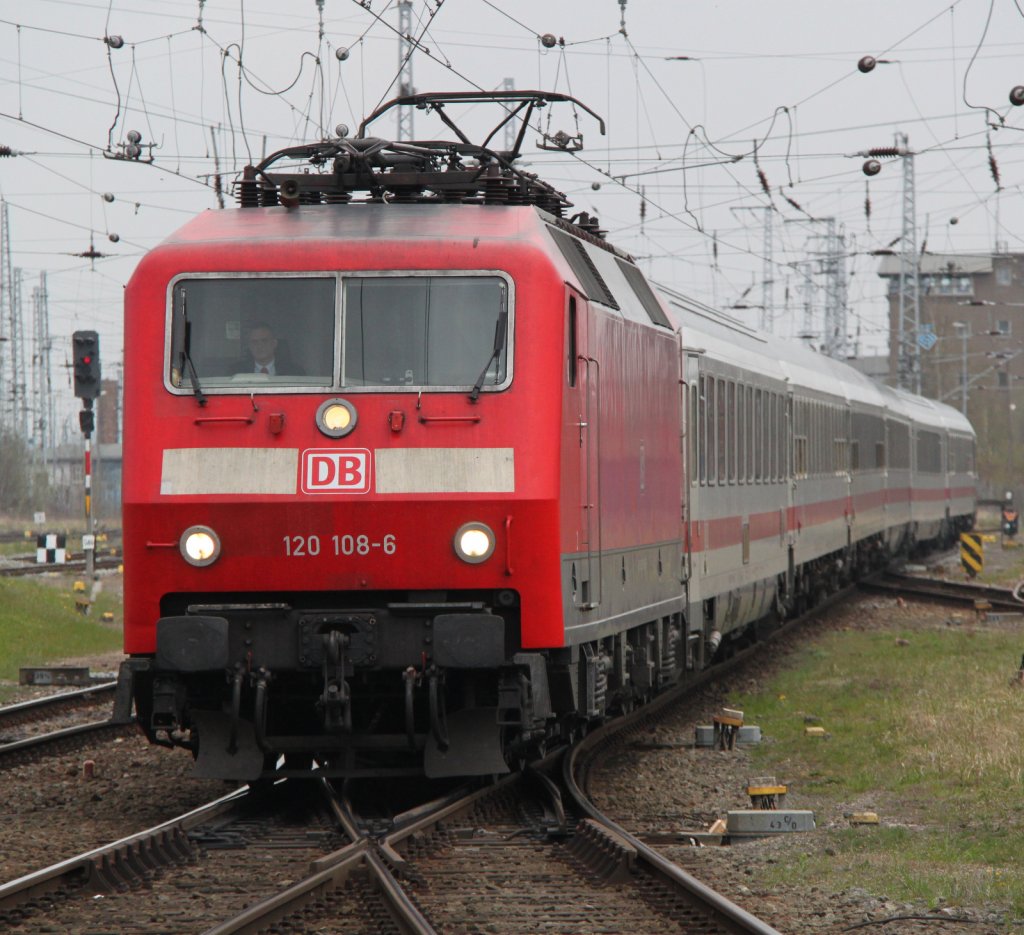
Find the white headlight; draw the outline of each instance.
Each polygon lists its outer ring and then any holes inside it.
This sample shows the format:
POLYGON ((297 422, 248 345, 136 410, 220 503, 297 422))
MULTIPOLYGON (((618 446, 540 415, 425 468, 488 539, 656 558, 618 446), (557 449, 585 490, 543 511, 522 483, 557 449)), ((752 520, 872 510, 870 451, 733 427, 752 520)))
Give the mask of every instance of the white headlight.
POLYGON ((221 549, 220 539, 213 530, 205 526, 193 526, 185 530, 180 539, 179 545, 182 556, 189 563, 196 566, 205 566, 211 564, 219 557, 221 549))
POLYGON ((459 558, 468 563, 481 563, 490 557, 494 550, 495 544, 495 538, 493 532, 487 525, 477 522, 463 524, 457 532, 454 539, 454 549, 459 558))
POLYGON ((332 438, 341 438, 353 431, 357 422, 357 413, 355 407, 345 399, 334 398, 323 401, 318 408, 316 415, 316 424, 320 431, 325 435, 332 438))

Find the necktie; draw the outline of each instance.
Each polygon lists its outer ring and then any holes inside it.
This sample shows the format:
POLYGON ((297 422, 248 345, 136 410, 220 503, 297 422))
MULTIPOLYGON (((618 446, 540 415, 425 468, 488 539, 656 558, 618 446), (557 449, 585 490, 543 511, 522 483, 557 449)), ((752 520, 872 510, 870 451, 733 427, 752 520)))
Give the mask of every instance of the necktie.
POLYGON ((259 372, 262 374, 269 374, 269 370, 266 366, 262 366, 259 372))

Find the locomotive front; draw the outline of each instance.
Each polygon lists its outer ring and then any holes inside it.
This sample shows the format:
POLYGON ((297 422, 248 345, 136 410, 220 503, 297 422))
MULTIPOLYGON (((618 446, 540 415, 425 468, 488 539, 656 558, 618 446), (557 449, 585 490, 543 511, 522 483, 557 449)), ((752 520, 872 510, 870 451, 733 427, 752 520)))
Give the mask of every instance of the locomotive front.
POLYGON ((532 692, 526 646, 562 645, 558 595, 558 469, 561 282, 533 240, 542 236, 534 207, 371 205, 254 208, 206 213, 143 260, 127 289, 124 522, 126 645, 121 704, 132 694, 141 726, 154 742, 192 747, 199 775, 240 779, 317 767, 336 776, 426 771, 430 776, 505 772, 508 751, 524 747, 549 710, 532 692))

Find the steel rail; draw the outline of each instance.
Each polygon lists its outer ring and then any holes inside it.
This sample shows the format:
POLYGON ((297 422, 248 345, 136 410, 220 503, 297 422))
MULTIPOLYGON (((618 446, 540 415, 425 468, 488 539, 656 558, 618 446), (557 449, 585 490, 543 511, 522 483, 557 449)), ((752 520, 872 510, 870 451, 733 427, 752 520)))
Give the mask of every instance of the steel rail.
POLYGON ((1024 612, 1024 603, 1014 598, 1014 590, 994 586, 929 578, 888 571, 864 579, 857 584, 863 590, 899 594, 900 596, 915 597, 974 606, 975 602, 985 602, 991 605, 991 609, 1024 612))
POLYGON ((123 862, 130 865, 138 862, 138 855, 174 836, 182 837, 191 829, 234 808, 250 794, 249 787, 244 787, 168 821, 59 862, 0 885, 0 910, 10 910, 63 886, 93 885, 99 890, 109 889, 103 878, 103 870, 123 862))
POLYGON ((25 714, 32 714, 50 707, 58 707, 62 704, 74 703, 88 699, 92 696, 99 696, 114 692, 117 683, 113 681, 99 683, 84 688, 61 692, 0 707, 0 724, 13 718, 19 717, 25 714))
POLYGON ((740 935, 781 935, 778 931, 695 878, 599 811, 589 800, 575 778, 581 757, 595 753, 597 749, 610 741, 609 728, 613 734, 627 729, 652 716, 651 706, 646 706, 627 717, 594 731, 566 752, 563 762, 563 781, 579 810, 600 825, 608 829, 635 849, 638 861, 657 877, 662 879, 677 891, 681 891, 700 909, 707 912, 728 931, 740 935))
POLYGON ((328 781, 320 780, 320 787, 326 796, 335 818, 353 841, 344 847, 311 863, 313 871, 308 877, 269 897, 248 907, 231 918, 204 930, 203 935, 254 935, 298 912, 306 906, 345 884, 354 873, 365 869, 385 900, 391 918, 405 935, 437 935, 436 931, 425 918, 405 891, 390 868, 391 858, 384 854, 381 844, 359 830, 358 823, 347 802, 339 802, 328 781))
POLYGON ((42 747, 65 740, 79 738, 91 734, 98 734, 105 730, 118 731, 123 731, 132 726, 135 721, 116 722, 109 719, 100 720, 72 726, 6 743, 0 745, 0 762, 4 758, 19 752, 36 747, 42 747))

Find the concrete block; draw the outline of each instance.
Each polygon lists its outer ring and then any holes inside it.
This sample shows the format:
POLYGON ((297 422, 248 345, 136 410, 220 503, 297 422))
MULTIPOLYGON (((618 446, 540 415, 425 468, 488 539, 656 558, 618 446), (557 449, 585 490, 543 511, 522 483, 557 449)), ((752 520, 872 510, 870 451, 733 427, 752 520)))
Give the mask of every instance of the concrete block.
POLYGON ((46 686, 87 686, 92 684, 88 667, 56 666, 48 667, 20 667, 19 672, 19 684, 23 685, 46 686))
POLYGON ((727 832, 737 834, 771 834, 810 831, 815 829, 815 825, 813 812, 808 810, 783 810, 734 810, 727 813, 727 832))
POLYGON ((761 728, 757 725, 744 725, 738 728, 736 743, 745 744, 759 744, 762 739, 761 728))
POLYGON ((714 729, 713 725, 699 725, 695 727, 695 747, 712 747, 714 743, 714 729))

